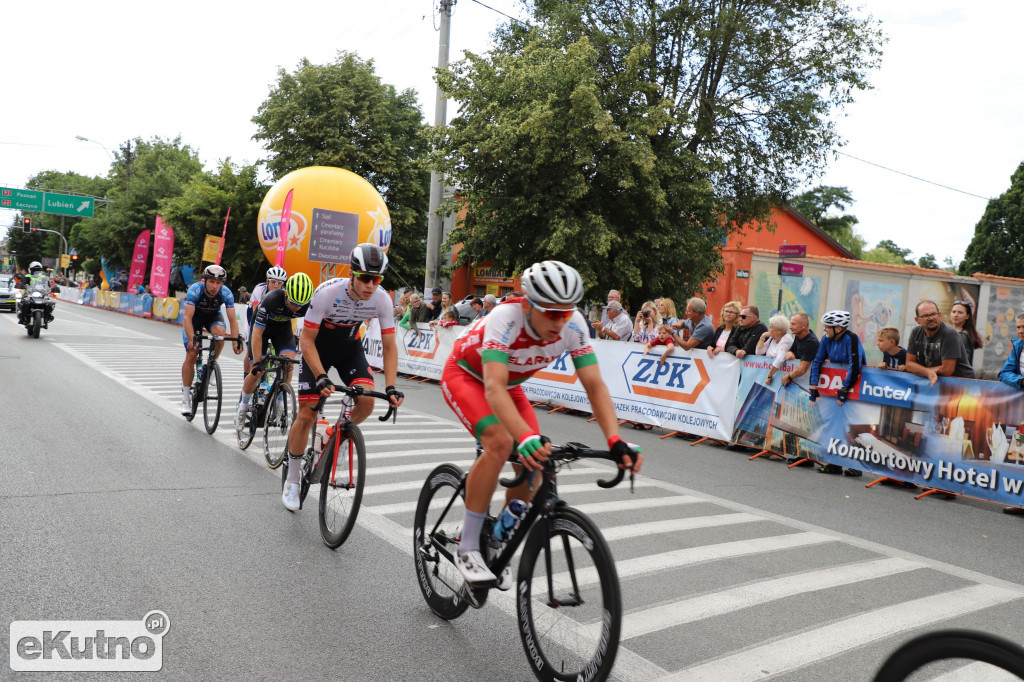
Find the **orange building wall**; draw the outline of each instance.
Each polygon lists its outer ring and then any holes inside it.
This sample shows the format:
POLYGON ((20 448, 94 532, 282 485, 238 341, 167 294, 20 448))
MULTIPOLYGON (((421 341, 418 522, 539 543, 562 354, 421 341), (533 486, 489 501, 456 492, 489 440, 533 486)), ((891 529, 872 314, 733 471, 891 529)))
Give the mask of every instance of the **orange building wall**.
MULTIPOLYGON (((775 209, 773 213, 774 233, 766 229, 756 230, 761 225, 756 223, 741 232, 730 235, 723 250, 723 263, 725 271, 718 279, 705 285, 705 295, 708 305, 708 312, 714 319, 716 326, 720 323, 720 312, 723 305, 735 299, 746 305, 750 291, 750 279, 737 277, 738 271, 744 271, 749 275, 752 259, 752 249, 763 249, 777 252, 780 245, 807 245, 807 255, 827 257, 850 257, 844 252, 796 216, 786 209, 775 209)), ((790 259, 790 262, 800 263, 799 259, 790 259)), ((770 311, 760 311, 763 317, 770 311)), ((685 305, 676 307, 681 311, 685 305)))

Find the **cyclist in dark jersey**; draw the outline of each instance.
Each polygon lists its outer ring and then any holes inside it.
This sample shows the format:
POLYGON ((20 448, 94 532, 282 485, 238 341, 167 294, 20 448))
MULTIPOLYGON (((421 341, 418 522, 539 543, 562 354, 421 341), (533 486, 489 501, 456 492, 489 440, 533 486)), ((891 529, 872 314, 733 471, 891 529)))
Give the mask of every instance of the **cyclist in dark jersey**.
MULTIPOLYGON (((305 273, 297 273, 288 279, 284 289, 273 289, 262 299, 255 312, 251 327, 248 359, 253 364, 259 363, 268 346, 272 342, 277 353, 291 358, 295 356, 295 337, 292 327, 292 320, 306 315, 313 292, 313 283, 305 273)), ((236 412, 235 422, 236 428, 242 428, 251 397, 263 373, 252 370, 247 375, 243 384, 241 400, 236 412)), ((287 383, 291 381, 291 364, 285 364, 283 380, 287 383)))
MULTIPOLYGON (((248 299, 246 306, 246 312, 247 324, 251 334, 252 322, 258 305, 268 292, 283 288, 288 277, 286 270, 278 265, 267 269, 265 281, 256 285, 248 299)), ((243 360, 243 377, 247 376, 251 367, 251 353, 248 353, 243 360)))
MULTIPOLYGON (((204 269, 201 280, 189 287, 185 300, 183 328, 183 339, 186 349, 186 357, 181 369, 182 381, 182 400, 181 411, 183 415, 189 415, 191 411, 190 387, 194 377, 195 362, 200 351, 199 346, 192 340, 196 330, 208 329, 212 335, 225 336, 223 318, 219 310, 222 305, 227 309, 231 337, 239 337, 238 324, 234 314, 234 298, 231 290, 224 285, 226 278, 226 271, 220 265, 209 265, 204 269)), ((243 347, 241 341, 237 340, 232 343, 235 354, 241 354, 243 347)), ((220 356, 224 341, 218 341, 215 346, 216 357, 220 356)))
MULTIPOLYGON (((328 280, 316 288, 305 318, 301 342, 302 362, 298 378, 299 408, 289 433, 288 448, 290 458, 287 479, 283 487, 282 502, 291 512, 300 509, 299 497, 301 461, 316 414, 311 409, 320 398, 329 396, 335 390, 327 373, 333 366, 347 386, 363 385, 373 388, 374 380, 357 334, 361 324, 374 317, 380 323, 386 391, 392 406, 399 407, 404 396, 394 386, 397 376, 398 352, 394 334, 395 325, 392 300, 379 285, 388 266, 387 256, 380 247, 367 243, 356 246, 350 257, 351 277, 328 280)), ((357 397, 351 416, 352 423, 360 424, 373 412, 374 399, 367 396, 357 397)))

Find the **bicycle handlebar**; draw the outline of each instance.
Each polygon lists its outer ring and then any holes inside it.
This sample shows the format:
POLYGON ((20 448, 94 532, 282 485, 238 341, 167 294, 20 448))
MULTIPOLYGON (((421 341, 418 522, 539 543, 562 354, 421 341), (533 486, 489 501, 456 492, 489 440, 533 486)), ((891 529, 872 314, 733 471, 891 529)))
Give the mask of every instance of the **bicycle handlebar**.
POLYGON ((253 372, 265 372, 268 365, 272 362, 277 362, 281 364, 289 363, 292 364, 300 364, 300 361, 283 355, 274 355, 270 354, 263 357, 253 367, 253 372))
POLYGON ((213 341, 236 341, 244 346, 245 340, 242 334, 236 337, 220 336, 210 334, 206 334, 204 330, 194 331, 193 342, 199 345, 204 338, 207 338, 213 341))
MULTIPOLYGON (((390 419, 395 422, 397 418, 397 408, 390 404, 390 398, 387 394, 375 391, 365 389, 362 385, 356 385, 351 387, 331 383, 335 390, 346 394, 353 397, 366 396, 383 399, 388 403, 388 411, 382 416, 378 417, 379 421, 384 422, 390 419)), ((317 402, 311 409, 315 412, 319 412, 326 400, 322 395, 317 402)))
MULTIPOLYGON (((606 459, 620 465, 622 461, 608 450, 602 450, 592 449, 585 445, 578 443, 570 442, 563 445, 554 445, 548 462, 571 461, 578 459, 606 459)), ((523 466, 520 473, 512 479, 501 478, 499 481, 503 487, 510 488, 515 487, 523 483, 530 472, 523 466)), ((620 467, 615 478, 608 480, 600 479, 596 482, 599 487, 609 489, 618 485, 623 479, 627 470, 620 467)), ((518 462, 518 458, 510 457, 509 461, 518 462)), ((546 442, 551 442, 546 438, 541 438, 546 442)), ((633 476, 631 471, 631 481, 633 476)))

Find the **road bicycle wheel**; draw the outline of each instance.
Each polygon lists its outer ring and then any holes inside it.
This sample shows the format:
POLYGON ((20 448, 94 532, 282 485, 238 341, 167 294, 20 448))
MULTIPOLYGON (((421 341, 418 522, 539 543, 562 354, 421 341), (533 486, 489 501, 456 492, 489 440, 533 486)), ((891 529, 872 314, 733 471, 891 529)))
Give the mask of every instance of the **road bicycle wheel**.
POLYGON ((256 437, 256 430, 259 426, 258 422, 260 409, 254 394, 249 402, 249 407, 245 412, 245 425, 241 428, 235 427, 235 435, 238 439, 238 446, 244 450, 252 443, 252 439, 256 437))
POLYGON ((582 513, 569 507, 562 507, 536 525, 527 539, 520 562, 517 579, 517 610, 520 634, 527 657, 538 679, 548 681, 603 680, 610 674, 617 653, 622 619, 620 588, 612 554, 598 528, 582 513))
POLYGON ((215 361, 211 361, 207 368, 205 398, 203 402, 203 409, 205 428, 207 433, 212 435, 218 427, 222 405, 222 380, 220 367, 215 361))
POLYGON ((343 433, 333 433, 325 447, 324 457, 328 457, 320 482, 319 507, 319 524, 324 544, 333 549, 339 547, 347 538, 357 518, 364 486, 366 460, 364 439, 358 427, 350 424, 343 433))
POLYGON ((470 605, 462 595, 466 585, 461 574, 452 561, 441 552, 435 544, 440 544, 453 558, 460 541, 465 510, 464 501, 464 488, 460 489, 463 473, 458 467, 450 464, 441 464, 430 473, 420 492, 414 519, 414 559, 419 587, 431 611, 442 619, 449 620, 460 617, 470 605), (437 525, 437 530, 433 532, 433 539, 427 536, 437 525))
POLYGON ((990 634, 971 630, 949 629, 924 634, 909 641, 896 650, 882 665, 874 678, 875 682, 901 682, 931 663, 952 659, 965 659, 983 662, 1014 674, 1024 680, 1024 648, 1012 641, 990 634))
POLYGON ((290 384, 280 383, 274 391, 268 395, 265 420, 263 431, 263 443, 265 460, 270 468, 274 469, 281 465, 288 453, 288 437, 291 425, 294 420, 296 412, 296 401, 294 392, 290 384), (279 401, 277 396, 283 396, 283 400, 279 401))

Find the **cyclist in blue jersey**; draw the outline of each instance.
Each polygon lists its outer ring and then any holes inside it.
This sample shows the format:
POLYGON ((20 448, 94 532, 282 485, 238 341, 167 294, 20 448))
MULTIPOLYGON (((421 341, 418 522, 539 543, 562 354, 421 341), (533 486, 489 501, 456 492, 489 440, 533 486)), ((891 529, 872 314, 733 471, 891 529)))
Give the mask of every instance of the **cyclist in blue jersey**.
MULTIPOLYGON (((226 271, 220 265, 209 265, 204 269, 201 280, 189 287, 184 304, 183 340, 186 348, 186 357, 182 367, 182 400, 181 411, 183 415, 191 415, 191 400, 190 387, 194 377, 194 367, 201 348, 192 340, 196 330, 207 329, 212 335, 225 336, 224 322, 220 310, 222 305, 227 309, 231 336, 237 338, 233 342, 234 354, 241 354, 243 346, 239 339, 238 324, 234 314, 234 297, 230 289, 223 285, 226 280, 226 271)), ((218 358, 222 350, 223 341, 216 342, 215 351, 218 358)))
MULTIPOLYGON (((819 397, 818 382, 823 362, 851 365, 846 378, 837 392, 837 401, 840 406, 844 404, 852 387, 859 379, 862 366, 867 362, 863 345, 855 334, 849 331, 851 316, 849 312, 835 309, 824 314, 821 319, 824 335, 820 341, 817 353, 811 365, 809 398, 812 403, 819 397)), ((833 464, 826 464, 818 468, 819 472, 834 474, 844 473, 849 476, 861 476, 862 472, 857 469, 844 468, 833 464)))

